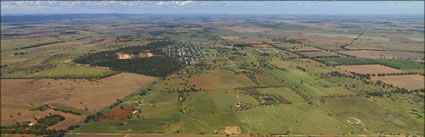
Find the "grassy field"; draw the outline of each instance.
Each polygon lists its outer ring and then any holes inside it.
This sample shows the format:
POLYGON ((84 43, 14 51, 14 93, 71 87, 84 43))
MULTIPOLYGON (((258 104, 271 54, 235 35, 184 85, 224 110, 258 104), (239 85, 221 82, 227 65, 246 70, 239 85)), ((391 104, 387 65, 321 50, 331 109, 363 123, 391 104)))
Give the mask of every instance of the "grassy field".
POLYGON ((93 78, 109 76, 119 73, 119 72, 114 71, 107 69, 100 69, 92 67, 66 67, 62 68, 55 68, 51 69, 43 70, 39 72, 31 73, 20 72, 12 73, 2 74, 2 78, 93 78))
POLYGON ((314 134, 312 135, 323 134, 362 134, 362 132, 354 128, 340 120, 336 119, 336 118, 325 111, 319 108, 313 108, 304 119, 300 122, 298 127, 294 129, 294 133, 292 134, 314 134), (321 127, 322 128, 317 128, 317 127, 321 127))
POLYGON ((58 108, 66 111, 70 111, 82 114, 83 115, 88 115, 92 114, 92 113, 85 110, 80 109, 65 105, 61 104, 52 104, 52 106, 55 106, 53 107, 58 108))
POLYGON ((265 94, 271 94, 283 96, 286 99, 293 103, 306 103, 304 99, 297 94, 293 92, 293 91, 289 89, 284 87, 285 88, 264 88, 258 89, 259 92, 265 94))
POLYGON ((255 84, 248 78, 242 74, 237 75, 233 74, 233 72, 225 70, 219 70, 221 71, 216 71, 208 72, 207 74, 193 75, 190 79, 192 83, 196 84, 198 88, 210 90, 213 89, 223 89, 250 86, 255 84))
POLYGON ((417 119, 411 118, 400 113, 396 111, 390 111, 394 108, 387 104, 380 104, 389 107, 383 107, 376 104, 366 99, 358 97, 348 97, 344 98, 335 98, 327 99, 324 107, 341 119, 346 119, 350 117, 354 117, 358 119, 362 122, 366 132, 377 133, 381 132, 390 133, 398 133, 402 134, 407 133, 414 134, 423 132, 423 119, 417 119), (347 107, 340 107, 345 106, 347 107))
POLYGON ((335 58, 319 58, 315 59, 326 64, 335 65, 345 65, 364 64, 380 64, 389 66, 402 69, 403 70, 411 70, 424 69, 424 65, 414 61, 410 60, 400 60, 380 59, 375 59, 359 58, 339 57, 335 58))

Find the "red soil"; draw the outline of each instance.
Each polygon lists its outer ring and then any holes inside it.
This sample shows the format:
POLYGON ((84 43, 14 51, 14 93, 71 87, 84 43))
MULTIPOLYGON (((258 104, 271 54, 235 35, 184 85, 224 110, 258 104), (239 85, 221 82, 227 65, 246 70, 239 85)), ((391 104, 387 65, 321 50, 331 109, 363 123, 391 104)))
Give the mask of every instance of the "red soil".
POLYGON ((132 111, 137 110, 133 107, 125 108, 122 109, 118 107, 116 108, 115 108, 111 111, 106 114, 101 118, 96 121, 98 121, 119 120, 127 120, 128 118, 129 113, 132 111))

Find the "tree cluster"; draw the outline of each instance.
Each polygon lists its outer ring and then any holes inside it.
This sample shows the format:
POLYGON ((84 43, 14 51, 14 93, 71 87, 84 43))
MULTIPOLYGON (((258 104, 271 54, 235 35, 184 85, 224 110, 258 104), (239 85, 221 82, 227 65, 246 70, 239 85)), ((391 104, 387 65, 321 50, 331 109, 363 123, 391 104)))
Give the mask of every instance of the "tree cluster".
POLYGON ((74 62, 84 64, 90 64, 94 66, 104 66, 108 67, 113 70, 118 71, 130 72, 148 75, 164 77, 177 69, 182 67, 177 60, 169 57, 166 57, 162 51, 162 48, 168 45, 174 43, 169 41, 161 41, 155 42, 150 43, 145 46, 139 46, 127 47, 115 50, 89 54, 90 55, 80 57, 74 60, 74 62), (115 58, 115 53, 119 52, 132 53, 137 53, 146 50, 148 50, 156 56, 144 58, 122 59, 122 60, 115 58))

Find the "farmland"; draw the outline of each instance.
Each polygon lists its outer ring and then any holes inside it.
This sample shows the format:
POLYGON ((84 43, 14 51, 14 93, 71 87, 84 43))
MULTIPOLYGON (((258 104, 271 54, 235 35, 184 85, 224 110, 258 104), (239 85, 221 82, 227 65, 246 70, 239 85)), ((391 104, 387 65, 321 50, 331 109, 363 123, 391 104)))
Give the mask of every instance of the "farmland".
POLYGON ((413 71, 418 70, 423 73, 424 65, 415 61, 409 60, 399 60, 381 59, 377 59, 357 58, 341 57, 338 57, 334 58, 325 58, 327 59, 322 58, 314 59, 325 64, 334 65, 349 65, 368 64, 379 64, 389 66, 395 68, 400 68, 398 69, 409 71, 409 70, 413 71))
POLYGON ((13 17, 2 19, 1 84, 1 130, 9 133, 24 132, 37 133, 29 130, 29 123, 45 117, 53 119, 39 125, 51 133, 55 129, 67 136, 224 136, 274 136, 384 136, 389 135, 412 136, 424 136, 424 79, 423 50, 417 38, 423 36, 423 17, 412 17, 408 20, 398 16, 374 18, 369 17, 347 16, 342 19, 331 16, 316 17, 308 16, 256 16, 252 15, 195 17, 172 15, 75 15, 65 18, 47 16, 29 21, 23 18, 13 17), (387 24, 380 24, 381 20, 392 21, 400 25, 389 29, 387 24))
POLYGON ((337 68, 344 70, 361 74, 370 74, 387 73, 403 73, 403 71, 396 69, 388 67, 381 65, 373 64, 370 64, 366 65, 351 65, 337 66, 337 68))
POLYGON ((338 56, 334 53, 325 51, 306 51, 302 52, 298 52, 296 53, 300 54, 304 56, 311 57, 323 57, 338 56))
POLYGON ((419 60, 425 57, 420 53, 409 52, 405 52, 389 51, 372 51, 360 50, 358 51, 340 51, 340 53, 348 55, 357 57, 372 58, 379 58, 398 59, 408 59, 419 60))
MULTIPOLYGON (((30 120, 34 117, 40 117, 48 114, 48 112, 33 110, 30 109, 48 104, 52 105, 55 108, 60 108, 63 110, 67 110, 85 115, 91 114, 101 110, 106 107, 116 102, 116 100, 122 98, 152 82, 157 78, 134 74, 123 73, 114 76, 94 81, 83 80, 61 79, 56 80, 52 79, 32 80, 34 79, 2 79, 1 82, 2 86, 1 90, 2 118, 2 124, 9 124, 15 121, 20 122, 30 120), (99 100, 103 100, 100 104, 99 100)), ((66 120, 55 125, 54 129, 65 129, 69 126, 77 124, 86 118, 83 116, 77 116, 75 117, 71 114, 60 114, 65 116, 66 120)), ((57 113, 58 112, 53 112, 49 111, 49 113, 57 113)))
POLYGON ((372 79, 383 81, 381 82, 392 84, 399 87, 409 89, 409 90, 416 89, 423 89, 424 87, 424 77, 420 75, 399 75, 397 76, 391 76, 375 77, 372 79))

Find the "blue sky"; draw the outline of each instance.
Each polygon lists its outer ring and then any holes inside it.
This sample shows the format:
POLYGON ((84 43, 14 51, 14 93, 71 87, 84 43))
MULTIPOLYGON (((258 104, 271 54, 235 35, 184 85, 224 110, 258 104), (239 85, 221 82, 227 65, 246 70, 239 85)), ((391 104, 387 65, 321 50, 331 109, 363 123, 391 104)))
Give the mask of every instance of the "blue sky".
POLYGON ((355 14, 367 14, 371 15, 376 14, 424 14, 424 1, 337 1, 339 2, 331 1, 266 1, 262 2, 258 1, 1 1, 1 15, 14 14, 62 14, 85 13, 127 13, 138 14, 157 13, 159 14, 168 13, 187 14, 185 13, 208 14, 336 14, 340 15, 355 14))

